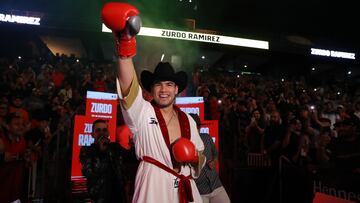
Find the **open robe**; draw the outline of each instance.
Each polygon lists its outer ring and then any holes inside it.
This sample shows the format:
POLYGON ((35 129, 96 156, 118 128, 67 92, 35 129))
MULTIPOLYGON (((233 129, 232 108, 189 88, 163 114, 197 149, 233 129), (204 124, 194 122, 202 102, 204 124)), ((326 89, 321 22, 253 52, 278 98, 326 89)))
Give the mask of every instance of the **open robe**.
MULTIPOLYGON (((141 160, 146 156, 154 159, 172 169, 173 165, 171 159, 170 151, 162 133, 159 122, 154 109, 150 102, 143 99, 142 92, 135 75, 129 93, 126 97, 122 96, 118 80, 117 83, 117 90, 122 103, 121 107, 124 119, 127 124, 134 135, 135 151, 137 158, 141 160)), ((179 178, 155 165, 145 161, 141 161, 138 167, 135 183, 135 189, 133 199, 133 203, 179 203, 179 194, 178 190, 179 178)), ((203 143, 199 135, 196 124, 190 116, 186 114, 190 129, 190 139, 194 144, 198 151, 203 151, 204 147, 203 143)), ((203 165, 195 168, 185 165, 181 167, 180 174, 187 176, 192 175, 195 179, 200 174, 200 169, 203 165)), ((201 203, 202 199, 192 178, 190 181, 194 202, 201 203)))

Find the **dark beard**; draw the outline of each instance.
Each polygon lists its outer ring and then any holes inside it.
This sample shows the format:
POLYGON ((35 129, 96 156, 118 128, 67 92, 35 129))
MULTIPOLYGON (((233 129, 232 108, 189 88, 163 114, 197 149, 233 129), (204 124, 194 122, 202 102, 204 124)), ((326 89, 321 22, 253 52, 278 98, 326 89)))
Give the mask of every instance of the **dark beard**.
POLYGON ((165 108, 170 106, 174 104, 171 103, 166 105, 156 104, 159 108, 165 108))

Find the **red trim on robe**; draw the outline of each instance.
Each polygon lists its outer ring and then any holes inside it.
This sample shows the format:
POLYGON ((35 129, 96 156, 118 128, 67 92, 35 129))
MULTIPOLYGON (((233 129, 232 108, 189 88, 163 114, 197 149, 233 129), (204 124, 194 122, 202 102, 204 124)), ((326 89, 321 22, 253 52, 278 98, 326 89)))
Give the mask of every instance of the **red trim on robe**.
POLYGON ((158 161, 150 157, 146 156, 142 157, 143 161, 153 164, 166 171, 169 173, 173 174, 175 176, 180 179, 178 188, 179 192, 179 203, 185 203, 192 202, 194 201, 191 186, 190 179, 192 179, 192 175, 186 176, 179 174, 170 168, 158 161))
MULTIPOLYGON (((190 181, 192 175, 186 176, 179 174, 170 168, 158 161, 145 155, 142 159, 147 162, 155 165, 168 172, 172 174, 180 179, 179 184, 179 203, 184 203, 193 202, 193 196, 190 181)), ((159 107, 155 104, 154 99, 151 103, 154 109, 164 140, 171 154, 172 154, 171 150, 171 146, 169 134, 166 124, 165 120, 163 117, 159 107)), ((189 121, 187 116, 184 112, 180 110, 180 108, 175 105, 172 105, 178 116, 181 132, 181 136, 190 140, 191 136, 190 131, 190 126, 189 121)))
MULTIPOLYGON (((174 109, 176 112, 178 116, 180 125, 181 133, 181 137, 184 137, 190 140, 191 136, 190 131, 190 126, 189 121, 187 116, 184 112, 180 110, 180 108, 175 105, 174 104, 174 109)), ((151 103, 154 109, 157 119, 159 123, 162 134, 166 144, 170 150, 171 147, 169 146, 171 145, 170 140, 169 133, 167 128, 166 123, 163 117, 159 107, 157 107, 153 100, 151 103)))

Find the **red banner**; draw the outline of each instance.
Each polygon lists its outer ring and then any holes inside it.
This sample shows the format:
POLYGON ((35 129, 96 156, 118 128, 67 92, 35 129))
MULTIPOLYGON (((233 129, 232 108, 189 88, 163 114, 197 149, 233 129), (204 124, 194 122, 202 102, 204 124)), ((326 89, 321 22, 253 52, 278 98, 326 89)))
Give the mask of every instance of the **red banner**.
POLYGON ((215 146, 218 152, 219 152, 219 148, 218 131, 218 120, 203 120, 205 121, 201 121, 201 124, 200 133, 208 133, 212 138, 215 144, 215 146))
POLYGON ((81 169, 81 165, 79 161, 79 157, 80 149, 83 146, 90 146, 94 141, 94 140, 91 135, 92 129, 92 123, 98 118, 92 118, 87 116, 83 116, 77 115, 75 117, 74 131, 73 136, 72 157, 72 168, 71 173, 73 178, 74 177, 82 176, 81 169))
POLYGON ((176 100, 176 105, 183 111, 187 113, 194 113, 200 116, 200 120, 204 120, 204 105, 203 98, 201 97, 177 97, 176 100))
POLYGON ((108 93, 100 92, 88 91, 87 93, 86 104, 86 113, 85 115, 93 118, 97 118, 107 120, 109 120, 109 130, 111 139, 113 141, 115 140, 116 126, 117 105, 118 101, 117 98, 117 94, 108 93))
MULTIPOLYGON (((201 124, 200 133, 208 133, 211 137, 212 138, 215 145, 216 149, 218 153, 218 160, 220 156, 219 146, 218 131, 218 120, 203 120, 205 121, 201 121, 201 124)), ((220 160, 219 159, 216 167, 218 172, 219 172, 219 164, 220 160)))
MULTIPOLYGON (((220 157, 219 147, 218 132, 218 120, 204 120, 204 102, 202 97, 177 97, 176 100, 176 105, 183 111, 187 113, 194 113, 199 115, 201 124, 200 133, 208 133, 212 138, 214 142, 216 149, 218 152, 218 157, 220 157)), ((219 172, 219 163, 218 161, 217 168, 219 172)))
POLYGON ((342 199, 332 196, 322 193, 316 192, 315 197, 313 200, 313 203, 326 203, 324 202, 329 203, 356 203, 356 202, 343 199, 342 199))
MULTIPOLYGON (((72 161, 71 180, 75 182, 83 179, 81 171, 81 165, 79 159, 80 150, 82 146, 90 146, 94 141, 91 135, 92 131, 92 124, 95 120, 99 119, 108 120, 108 127, 111 141, 115 141, 116 137, 116 126, 117 104, 117 95, 109 93, 88 91, 87 93, 86 106, 86 115, 75 115, 73 138, 72 155, 72 161)), ((72 189, 76 192, 77 188, 72 189)))

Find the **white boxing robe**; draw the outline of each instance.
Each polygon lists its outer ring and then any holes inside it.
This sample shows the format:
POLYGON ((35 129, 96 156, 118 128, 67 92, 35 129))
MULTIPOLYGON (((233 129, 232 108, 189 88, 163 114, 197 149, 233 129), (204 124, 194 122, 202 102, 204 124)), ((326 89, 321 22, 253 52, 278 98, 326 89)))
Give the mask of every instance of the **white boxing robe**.
MULTIPOLYGON (((117 88, 120 99, 122 99, 122 103, 121 107, 124 119, 134 136, 135 152, 138 159, 140 159, 144 156, 148 156, 153 158, 170 168, 173 169, 169 148, 167 146, 162 134, 158 120, 153 107, 150 102, 143 99, 142 92, 135 75, 132 83, 129 94, 124 98, 121 93, 119 83, 117 80, 117 88)), ((132 203, 178 203, 179 201, 178 187, 177 186, 179 179, 175 176, 169 173, 155 165, 144 161, 141 161, 138 167, 135 183, 135 188, 132 203)), ((203 151, 204 147, 203 143, 199 135, 196 124, 192 118, 186 113, 190 124, 191 140, 198 151, 203 151)), ((199 192, 193 179, 190 180, 194 202, 199 203, 203 203, 199 192)), ((181 174, 187 176, 191 174, 196 177, 198 171, 189 165, 181 166, 181 174)))

